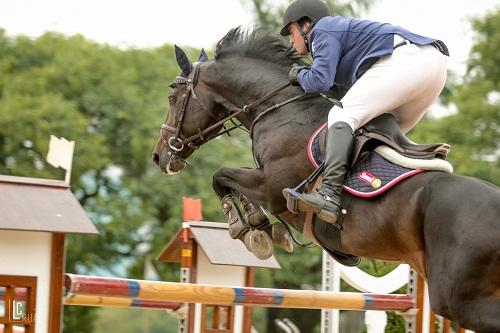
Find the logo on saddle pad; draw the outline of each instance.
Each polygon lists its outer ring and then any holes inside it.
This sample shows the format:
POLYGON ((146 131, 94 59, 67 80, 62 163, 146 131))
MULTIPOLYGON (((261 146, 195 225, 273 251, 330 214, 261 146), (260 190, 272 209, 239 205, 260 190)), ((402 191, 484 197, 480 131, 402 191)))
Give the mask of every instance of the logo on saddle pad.
POLYGON ((365 171, 363 171, 357 175, 357 179, 358 178, 364 182, 372 186, 372 188, 376 189, 380 187, 382 185, 382 181, 374 175, 372 173, 365 171))

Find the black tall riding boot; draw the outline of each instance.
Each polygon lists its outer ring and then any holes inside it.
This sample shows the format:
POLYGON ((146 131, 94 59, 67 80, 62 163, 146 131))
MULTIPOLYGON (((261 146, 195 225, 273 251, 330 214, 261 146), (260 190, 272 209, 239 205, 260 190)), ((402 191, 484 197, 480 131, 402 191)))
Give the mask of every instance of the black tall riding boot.
POLYGON ((330 223, 335 223, 339 214, 340 208, 340 201, 343 184, 346 176, 349 169, 353 147, 353 133, 351 128, 346 122, 336 122, 328 129, 323 183, 317 192, 306 194, 300 194, 298 197, 298 209, 302 211, 311 211, 317 214, 323 220, 330 223))

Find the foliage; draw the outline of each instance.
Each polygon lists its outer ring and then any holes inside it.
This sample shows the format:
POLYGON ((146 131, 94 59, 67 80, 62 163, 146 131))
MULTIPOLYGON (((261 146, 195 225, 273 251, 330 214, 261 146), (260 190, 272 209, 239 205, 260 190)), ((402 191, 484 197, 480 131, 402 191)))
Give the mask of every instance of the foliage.
POLYGON ((75 307, 65 307, 64 312, 64 331, 67 332, 78 333, 93 332, 94 324, 98 319, 98 316, 95 308, 89 307, 75 307))
MULTIPOLYGON (((168 85, 179 72, 172 45, 151 50, 123 50, 91 42, 80 36, 67 37, 56 33, 47 33, 36 39, 19 36, 11 39, 0 29, 0 174, 63 179, 63 171, 52 168, 45 161, 49 135, 62 136, 76 141, 72 178, 72 190, 100 232, 99 236, 68 236, 66 270, 70 272, 142 278, 145 257, 150 253, 154 258, 181 225, 181 196, 194 196, 203 198, 206 220, 224 221, 218 201, 211 189, 211 176, 223 163, 241 166, 253 164, 248 139, 241 134, 217 140, 201 149, 191 160, 194 167, 189 168, 180 176, 169 178, 161 174, 151 159, 151 153, 166 112, 168 85)), ((84 314, 93 310, 86 308, 70 308, 65 319, 65 330, 69 332, 91 332, 91 321, 84 314)), ((173 280, 177 279, 178 266, 155 264, 162 278, 173 280)), ((195 58, 195 50, 189 50, 191 56, 195 58)))
POLYGON ((131 333, 141 332, 158 333, 178 333, 178 321, 175 313, 169 313, 165 310, 152 310, 130 309, 100 308, 98 311, 99 317, 96 322, 95 333, 106 333, 110 332, 131 333), (133 321, 129 320, 134 317, 133 321), (113 320, 109 320, 109 318, 113 318, 113 320))
POLYGON ((402 332, 405 326, 405 322, 403 316, 395 314, 394 312, 387 312, 387 325, 385 331, 387 333, 398 333, 402 332))
MULTIPOLYGON (((54 33, 47 33, 36 39, 21 36, 9 37, 0 28, 0 174, 61 179, 64 173, 45 164, 49 134, 77 141, 71 188, 100 232, 99 236, 72 236, 68 238, 67 272, 142 278, 145 256, 156 256, 180 226, 182 195, 203 198, 204 220, 225 221, 218 200, 211 190, 211 175, 222 166, 253 166, 249 138, 243 133, 217 139, 203 147, 190 158, 191 167, 177 177, 164 177, 152 163, 150 155, 167 108, 167 86, 178 73, 172 46, 168 45, 154 49, 120 49, 92 42, 79 35, 68 37, 54 33)), ((500 10, 472 22, 477 35, 465 77, 451 80, 443 100, 455 113, 439 118, 426 118, 410 135, 416 142, 447 141, 454 147, 450 157, 457 173, 474 176, 500 185, 499 151, 500 137, 500 76, 496 64, 500 63, 500 10)), ((320 285, 321 255, 319 249, 296 249, 292 255, 277 250, 277 256, 283 268, 279 271, 258 270, 257 285, 281 288, 316 288, 320 285)), ((276 332, 271 319, 289 317, 305 331, 318 330, 319 311, 271 310, 254 310, 260 331, 276 332)), ((97 314, 93 308, 67 307, 64 322, 66 332, 92 332, 97 314)), ((262 24, 279 26, 279 9, 264 0, 252 0, 251 5, 262 24)), ((178 280, 178 266, 154 263, 163 280, 178 280)), ((393 267, 364 259, 362 265, 365 270, 382 275, 393 267)), ((104 311, 118 322, 126 321, 116 312, 104 311)), ((368 5, 371 1, 357 1, 349 4, 368 5)), ((197 50, 189 49, 190 58, 195 58, 197 50)), ((390 315, 391 325, 401 319, 390 315)), ((399 324, 390 329, 396 331, 399 324)))
POLYGON ((473 45, 466 75, 460 80, 451 81, 448 88, 449 92, 444 100, 448 107, 457 111, 449 115, 439 118, 428 118, 417 127, 412 136, 417 142, 436 142, 445 140, 453 146, 452 151, 449 158, 455 168, 456 173, 480 178, 500 185, 500 80, 498 74, 498 65, 500 45, 500 10, 490 12, 485 18, 476 18, 472 24, 477 36, 475 44, 473 45))

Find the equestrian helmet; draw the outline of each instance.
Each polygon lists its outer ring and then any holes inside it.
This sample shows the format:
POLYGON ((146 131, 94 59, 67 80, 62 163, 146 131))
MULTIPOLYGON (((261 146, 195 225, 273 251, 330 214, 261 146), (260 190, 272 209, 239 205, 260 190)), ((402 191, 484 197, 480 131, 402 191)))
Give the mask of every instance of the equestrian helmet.
POLYGON ((328 7, 323 1, 319 0, 295 0, 287 8, 283 17, 283 27, 279 33, 283 36, 291 35, 288 30, 288 24, 296 22, 305 17, 309 18, 314 24, 318 22, 321 18, 331 15, 328 7))

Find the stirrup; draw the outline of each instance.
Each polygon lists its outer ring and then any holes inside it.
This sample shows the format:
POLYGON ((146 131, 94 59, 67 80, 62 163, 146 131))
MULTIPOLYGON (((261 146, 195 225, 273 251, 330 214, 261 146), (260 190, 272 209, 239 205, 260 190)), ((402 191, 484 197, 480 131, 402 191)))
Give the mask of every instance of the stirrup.
POLYGON ((291 188, 286 188, 282 190, 282 193, 286 200, 287 204, 287 209, 292 213, 296 215, 299 214, 298 205, 298 196, 300 193, 295 189, 297 188, 289 189, 291 188))

